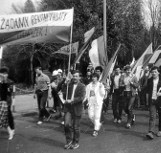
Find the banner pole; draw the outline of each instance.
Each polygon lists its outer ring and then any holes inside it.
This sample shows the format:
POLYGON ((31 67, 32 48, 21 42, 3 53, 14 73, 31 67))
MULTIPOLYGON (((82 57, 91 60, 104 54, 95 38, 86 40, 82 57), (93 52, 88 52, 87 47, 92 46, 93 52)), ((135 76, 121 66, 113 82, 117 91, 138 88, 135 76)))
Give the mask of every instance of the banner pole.
MULTIPOLYGON (((70 51, 69 55, 68 68, 67 79, 69 76, 71 63, 71 58, 72 46, 72 42, 73 28, 73 21, 71 27, 70 40, 70 51)), ((67 101, 68 95, 68 85, 69 85, 67 81, 67 86, 66 99, 67 101)), ((73 12, 74 10, 74 9, 72 6, 73 12)), ((73 13, 73 18, 74 16, 74 12, 73 13)))

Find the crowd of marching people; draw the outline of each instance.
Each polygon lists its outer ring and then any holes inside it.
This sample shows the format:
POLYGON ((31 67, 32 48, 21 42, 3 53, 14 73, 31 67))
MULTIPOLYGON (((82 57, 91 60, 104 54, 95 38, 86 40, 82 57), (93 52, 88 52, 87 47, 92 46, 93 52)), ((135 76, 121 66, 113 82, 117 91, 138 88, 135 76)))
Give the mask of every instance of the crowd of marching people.
MULTIPOLYGON (((113 73, 106 78, 106 83, 102 83, 101 79, 102 77, 103 70, 101 66, 99 66, 94 69, 87 69, 86 77, 82 77, 81 73, 77 69, 66 75, 61 69, 54 70, 51 77, 50 77, 43 73, 42 67, 35 67, 36 76, 34 97, 38 98, 37 99, 39 114, 39 118, 37 124, 40 125, 44 122, 44 120, 48 121, 54 116, 55 119, 61 118, 64 126, 65 135, 66 139, 65 149, 75 149, 79 147, 80 131, 80 122, 82 114, 83 109, 87 109, 88 115, 93 125, 93 131, 92 135, 96 138, 99 134, 100 129, 104 121, 104 117, 103 113, 108 111, 110 99, 112 100, 113 122, 120 124, 122 123, 122 115, 124 111, 127 115, 127 119, 125 127, 128 129, 132 128, 135 121, 136 117, 133 111, 135 107, 145 106, 143 108, 149 111, 149 127, 148 132, 146 136, 149 140, 154 138, 156 119, 157 113, 159 118, 158 131, 157 136, 160 137, 161 135, 161 79, 158 67, 153 66, 153 67, 146 66, 143 70, 141 75, 139 79, 132 73, 132 69, 130 65, 126 65, 122 70, 119 66, 115 66, 113 73), (46 109, 46 105, 48 101, 48 98, 53 98, 53 106, 50 111, 46 109)), ((4 79, 4 75, 0 75, 1 80, 0 85, 0 121, 0 127, 8 127, 9 135, 9 139, 12 139, 14 134, 14 123, 12 114, 10 108, 10 101, 8 97, 11 97, 11 89, 12 83, 10 83, 4 79), (1 111, 4 109, 5 107, 5 111, 1 111)), ((0 72, 2 74, 8 74, 8 70, 2 69, 0 72)))

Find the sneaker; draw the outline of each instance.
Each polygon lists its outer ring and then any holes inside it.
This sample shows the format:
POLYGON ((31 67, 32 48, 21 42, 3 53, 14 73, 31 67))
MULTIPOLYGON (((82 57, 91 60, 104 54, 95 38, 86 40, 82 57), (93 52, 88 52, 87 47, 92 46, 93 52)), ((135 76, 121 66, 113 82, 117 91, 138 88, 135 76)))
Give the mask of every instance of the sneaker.
POLYGON ((73 144, 72 143, 71 149, 75 149, 79 148, 79 144, 77 143, 73 144))
POLYGON ((51 117, 52 117, 52 114, 50 114, 46 121, 50 121, 51 117))
POLYGON ((120 124, 121 124, 122 120, 121 122, 120 118, 117 122, 120 124))
POLYGON ((61 123, 61 125, 64 125, 65 124, 63 120, 61 123))
POLYGON ((67 143, 66 143, 64 147, 64 149, 70 149, 72 145, 72 141, 71 141, 67 143))
POLYGON ((117 123, 117 119, 115 118, 113 122, 116 123, 117 123))
POLYGON ((40 125, 44 122, 41 121, 38 121, 37 124, 40 125))
POLYGON ((95 137, 99 136, 98 135, 98 131, 94 131, 92 135, 95 137))
POLYGON ((129 123, 127 123, 126 128, 129 129, 131 128, 131 124, 129 123))
POLYGON ((160 137, 161 137, 161 131, 158 131, 157 136, 160 137))
POLYGON ((146 135, 147 138, 152 139, 154 138, 153 134, 154 133, 150 132, 146 135))
POLYGON ((135 115, 134 115, 132 120, 131 123, 133 125, 136 119, 135 115))
POLYGON ((13 130, 9 127, 7 127, 8 133, 9 133, 9 137, 8 140, 12 140, 15 133, 15 130, 13 130))

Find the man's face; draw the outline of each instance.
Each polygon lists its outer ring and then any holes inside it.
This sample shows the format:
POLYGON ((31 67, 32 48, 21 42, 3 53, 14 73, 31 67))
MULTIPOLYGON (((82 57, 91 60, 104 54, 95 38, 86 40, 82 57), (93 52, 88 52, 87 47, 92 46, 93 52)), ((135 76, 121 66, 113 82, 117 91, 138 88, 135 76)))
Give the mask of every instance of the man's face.
POLYGON ((87 76, 91 77, 89 76, 91 76, 91 72, 87 72, 87 76))
POLYGON ((129 75, 130 75, 131 71, 130 67, 129 69, 126 70, 126 74, 129 75))
POLYGON ((120 68, 116 68, 118 69, 115 69, 115 73, 117 76, 120 72, 120 68))
POLYGON ((99 70, 95 70, 95 74, 96 73, 100 76, 101 75, 101 71, 99 70))
POLYGON ((146 65, 145 72, 148 72, 149 71, 149 67, 147 66, 146 65))
POLYGON ((41 70, 37 69, 35 71, 39 76, 41 74, 41 70))
POLYGON ((152 73, 152 76, 154 79, 158 77, 159 75, 159 73, 157 69, 153 70, 152 69, 151 75, 152 73))
POLYGON ((78 83, 80 79, 80 77, 79 73, 74 73, 73 76, 73 81, 74 83, 78 83))

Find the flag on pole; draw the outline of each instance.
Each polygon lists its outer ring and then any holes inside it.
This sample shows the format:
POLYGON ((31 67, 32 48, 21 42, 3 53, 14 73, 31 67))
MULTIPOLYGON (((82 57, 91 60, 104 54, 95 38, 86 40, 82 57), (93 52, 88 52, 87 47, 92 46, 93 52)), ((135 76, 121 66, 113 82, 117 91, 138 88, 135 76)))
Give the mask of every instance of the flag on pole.
POLYGON ((0 59, 2 59, 3 51, 3 47, 1 45, 0 50, 0 59))
POLYGON ((81 49, 80 50, 76 58, 75 59, 74 64, 79 63, 79 61, 83 54, 85 52, 89 45, 89 41, 90 41, 95 31, 95 27, 85 33, 84 36, 85 41, 84 39, 85 42, 81 49))
MULTIPOLYGON (((61 48, 57 51, 52 54, 60 54, 69 55, 70 53, 70 45, 66 45, 68 46, 65 46, 61 48)), ((76 54, 76 56, 78 52, 79 42, 74 42, 76 43, 72 43, 71 46, 71 54, 76 54)))
POLYGON ((152 42, 145 51, 137 61, 135 65, 132 69, 132 73, 134 73, 139 65, 140 66, 142 67, 144 64, 145 63, 147 62, 148 58, 147 57, 152 54, 153 54, 152 47, 152 42))
POLYGON ((131 68, 135 63, 135 58, 133 56, 132 62, 130 64, 131 68))
POLYGON ((91 30, 87 31, 84 35, 84 43, 86 43, 91 37, 94 33, 95 32, 95 28, 94 26, 91 30))
POLYGON ((69 42, 70 40, 71 25, 73 24, 73 18, 74 10, 73 8, 71 9, 61 10, 42 12, 30 13, 20 14, 16 14, 0 15, 0 44, 6 44, 10 45, 15 44, 31 43, 50 42, 60 43, 69 42))
POLYGON ((161 50, 156 50, 158 51, 155 51, 151 58, 150 57, 149 64, 154 64, 158 58, 161 52, 161 50))
POLYGON ((91 49, 89 51, 89 55, 91 62, 95 69, 96 66, 100 66, 104 67, 106 63, 106 59, 107 61, 104 45, 103 36, 100 36, 100 37, 94 40, 91 45, 91 49))
POLYGON ((106 83, 107 78, 109 75, 110 70, 112 66, 116 59, 116 57, 121 46, 121 45, 120 43, 116 51, 113 56, 110 60, 107 65, 104 69, 102 77, 101 82, 106 83))
POLYGON ((111 75, 113 71, 117 60, 117 55, 111 66, 109 72, 109 77, 111 75))

